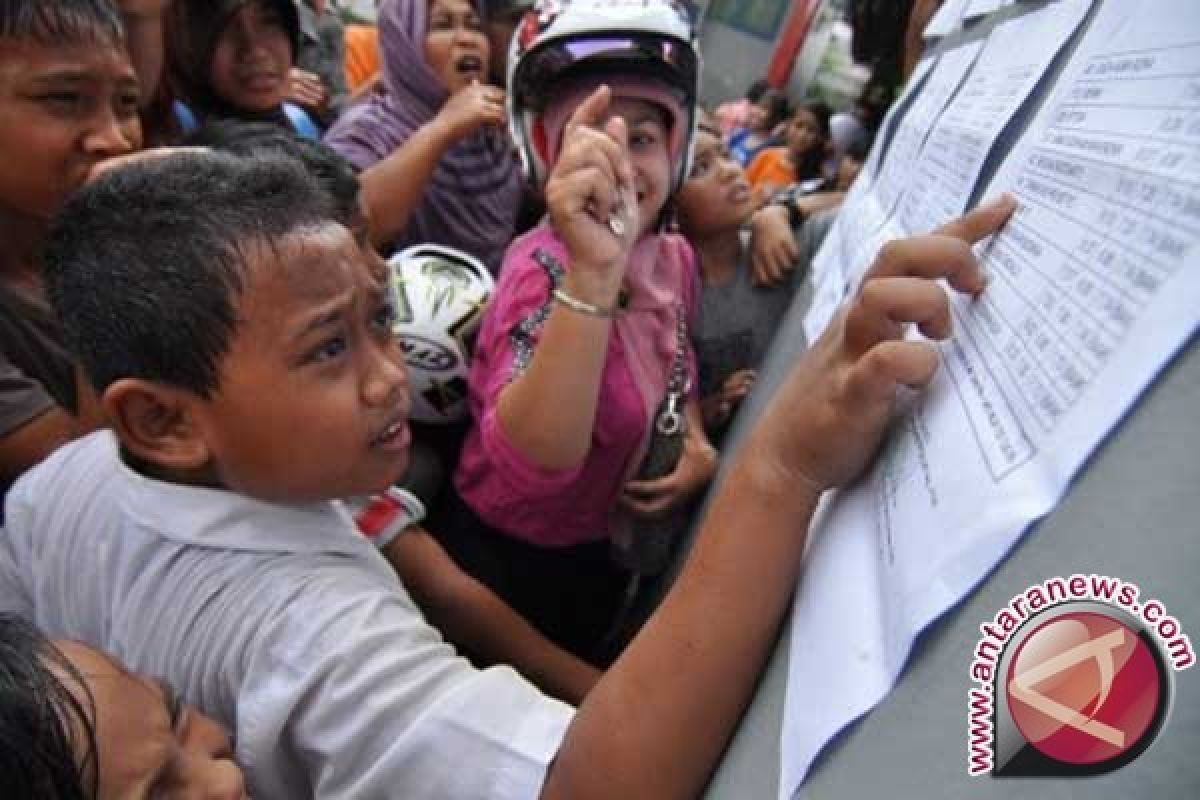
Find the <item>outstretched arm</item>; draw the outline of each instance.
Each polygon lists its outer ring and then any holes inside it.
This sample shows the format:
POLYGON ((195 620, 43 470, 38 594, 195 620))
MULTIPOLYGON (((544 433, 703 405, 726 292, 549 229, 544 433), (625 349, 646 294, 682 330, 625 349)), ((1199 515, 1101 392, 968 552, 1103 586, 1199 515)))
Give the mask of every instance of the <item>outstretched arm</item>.
POLYGON ((452 643, 486 666, 494 664, 510 664, 544 692, 577 706, 600 677, 600 671, 552 643, 487 587, 463 571, 427 531, 417 527, 396 537, 382 551, 430 622, 452 643))
POLYGON ((932 338, 946 338, 952 321, 945 293, 935 280, 945 277, 956 290, 977 294, 985 284, 969 245, 999 228, 1014 208, 1009 199, 966 215, 935 234, 885 246, 858 294, 793 369, 724 476, 684 570, 658 611, 589 695, 570 728, 543 787, 542 798, 690 798, 700 793, 749 699, 799 575, 808 525, 822 491, 850 483, 866 466, 878 446, 899 386, 923 387, 932 379, 939 356, 928 343, 902 340, 910 323, 932 338))

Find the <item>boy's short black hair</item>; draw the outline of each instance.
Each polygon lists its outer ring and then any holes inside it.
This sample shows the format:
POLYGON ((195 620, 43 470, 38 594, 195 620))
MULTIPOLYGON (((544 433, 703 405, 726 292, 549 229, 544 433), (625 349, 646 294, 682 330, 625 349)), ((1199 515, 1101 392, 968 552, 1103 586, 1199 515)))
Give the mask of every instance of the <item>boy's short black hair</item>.
POLYGON ((236 302, 245 285, 248 260, 257 248, 273 248, 287 234, 337 221, 327 196, 296 160, 261 154, 241 157, 210 151, 146 159, 112 171, 71 197, 52 226, 44 262, 46 291, 60 320, 69 346, 99 393, 121 378, 139 378, 169 384, 209 398, 219 384, 219 362, 228 350, 237 325, 236 302))
POLYGON ((206 147, 243 156, 249 156, 274 153, 294 159, 299 162, 329 196, 339 223, 351 227, 361 219, 361 209, 359 203, 360 185, 356 170, 351 163, 333 149, 321 143, 302 137, 294 132, 274 123, 245 121, 227 118, 215 118, 205 122, 185 139, 184 145, 206 147))
POLYGON ((31 623, 14 614, 0 613, 0 773, 3 777, 5 796, 49 800, 83 800, 97 795, 96 745, 90 694, 78 672, 31 623), (63 676, 70 678, 85 695, 86 704, 63 684, 63 676), (82 754, 82 761, 77 761, 76 752, 82 754))
POLYGON ((124 41, 124 30, 120 15, 110 0, 0 0, 0 39, 26 40, 50 47, 60 47, 65 44, 102 42, 115 43, 124 41))

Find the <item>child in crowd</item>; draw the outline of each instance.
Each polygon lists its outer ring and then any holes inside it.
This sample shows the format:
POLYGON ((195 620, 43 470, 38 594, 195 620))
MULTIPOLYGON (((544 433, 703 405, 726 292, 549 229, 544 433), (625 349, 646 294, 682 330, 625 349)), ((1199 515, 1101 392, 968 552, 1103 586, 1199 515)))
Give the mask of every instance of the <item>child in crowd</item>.
POLYGON ((764 77, 756 80, 747 87, 744 97, 720 104, 713 112, 713 121, 724 136, 728 136, 736 130, 747 126, 753 108, 758 102, 766 91, 771 88, 770 84, 764 77))
MULTIPOLYGON (((799 574, 806 530, 821 491, 855 479, 879 441, 900 384, 924 386, 937 366, 936 350, 904 337, 905 320, 920 320, 927 336, 946 336, 951 316, 937 278, 974 293, 984 285, 969 245, 1002 225, 1012 205, 977 211, 935 235, 886 252, 867 275, 864 291, 808 352, 732 461, 685 569, 656 615, 574 714, 503 668, 473 671, 425 624, 391 570, 329 499, 384 489, 405 469, 407 393, 401 355, 391 336, 387 294, 348 231, 331 220, 328 198, 292 161, 191 152, 136 163, 111 171, 73 197, 58 222, 47 257, 49 295, 114 427, 66 446, 28 474, 9 495, 6 528, 0 538, 0 608, 25 613, 51 637, 69 637, 108 651, 135 670, 161 677, 232 731, 252 796, 262 798, 403 796, 410 798, 691 797, 700 791, 749 697, 799 574)), ((101 749, 120 732, 97 723, 101 749)), ((575 225, 594 225, 586 209, 568 212, 575 225)), ((144 701, 126 686, 124 707, 144 701)))
MULTIPOLYGON (((577 705, 599 677, 599 671, 549 642, 485 586, 462 571, 421 524, 425 506, 410 493, 391 489, 355 505, 358 526, 391 564, 426 617, 453 644, 479 665, 511 664, 546 693, 577 705)), ((388 285, 387 267, 368 241, 366 216, 353 168, 333 150, 270 124, 227 121, 207 123, 189 138, 191 143, 250 157, 273 153, 284 155, 301 163, 332 202, 333 218, 351 231, 377 280, 388 285)))
POLYGON ((286 100, 292 88, 292 71, 300 36, 298 13, 293 0, 175 0, 169 12, 166 25, 170 83, 177 102, 175 109, 183 134, 189 133, 202 121, 216 117, 268 121, 294 130, 309 138, 319 138, 320 132, 312 117, 300 107, 286 100))
POLYGON ((151 797, 245 798, 243 776, 234 762, 231 743, 222 728, 195 708, 184 704, 169 686, 153 678, 132 673, 105 654, 75 641, 50 642, 27 621, 15 615, 0 613, 0 744, 0 766, 6 797, 45 800, 92 800, 102 798, 151 797))
POLYGON ((783 92, 769 88, 751 108, 745 127, 737 128, 727 137, 730 154, 743 166, 749 165, 762 149, 775 146, 778 142, 776 129, 788 118, 789 112, 787 97, 783 92))
POLYGON ((457 248, 480 259, 495 273, 513 236, 523 191, 519 167, 505 129, 504 90, 488 83, 489 44, 482 17, 471 0, 384 0, 380 7, 378 28, 382 53, 384 88, 348 110, 326 136, 326 142, 362 170, 363 193, 371 210, 373 241, 383 250, 428 242, 457 248))
POLYGON ((697 251, 703 290, 692 338, 697 353, 699 386, 704 423, 713 439, 720 439, 739 404, 753 386, 758 366, 766 353, 777 328, 793 302, 809 301, 808 266, 827 230, 832 213, 809 220, 797 230, 798 263, 790 272, 790 280, 770 286, 752 285, 744 227, 756 208, 756 200, 740 166, 723 145, 716 129, 701 127, 697 133, 694 159, 690 174, 677 196, 678 227, 697 251))
POLYGON ((76 383, 73 360, 65 349, 60 329, 45 301, 42 284, 42 258, 50 218, 85 180, 97 163, 138 149, 141 142, 138 81, 126 52, 121 22, 109 0, 0 0, 0 245, 0 499, 16 477, 63 443, 97 424, 87 402, 86 386, 76 383))
POLYGON ((749 166, 746 175, 759 200, 764 202, 781 189, 795 183, 819 182, 824 179, 823 168, 826 160, 830 134, 829 125, 830 109, 824 103, 811 103, 800 106, 793 115, 785 131, 785 146, 770 148, 759 153, 749 166))
POLYGON ((512 244, 479 332, 468 386, 473 421, 455 475, 456 496, 434 529, 454 558, 565 649, 602 665, 609 656, 605 642, 617 623, 631 578, 611 557, 613 539, 636 532, 642 520, 681 506, 707 485, 716 467, 716 454, 705 436, 692 386, 695 360, 688 338, 697 292, 693 254, 681 236, 663 233, 664 209, 679 184, 691 134, 696 88, 689 26, 681 10, 665 0, 653 0, 621 20, 602 15, 604 0, 568 4, 535 39, 524 41, 512 79, 526 159, 544 181, 549 219, 512 244), (680 459, 667 476, 654 481, 634 480, 648 455, 660 407, 669 394, 673 412, 689 421, 680 459), (616 25, 679 56, 673 64, 644 55, 652 46, 624 48, 620 34, 599 38, 616 25), (572 61, 573 43, 592 40, 585 57, 572 61))

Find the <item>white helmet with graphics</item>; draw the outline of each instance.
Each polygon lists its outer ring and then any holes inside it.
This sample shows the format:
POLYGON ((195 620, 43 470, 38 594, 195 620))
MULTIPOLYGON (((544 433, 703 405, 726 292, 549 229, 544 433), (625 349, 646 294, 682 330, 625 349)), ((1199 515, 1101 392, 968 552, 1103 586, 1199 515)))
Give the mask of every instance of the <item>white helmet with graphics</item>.
POLYGON ((670 190, 677 190, 688 173, 694 137, 699 74, 699 55, 689 10, 681 0, 538 0, 520 21, 509 47, 507 94, 509 123, 527 175, 533 185, 541 187, 546 179, 548 155, 557 145, 549 142, 541 114, 568 79, 596 72, 617 71, 662 83, 677 94, 686 119, 676 121, 680 157, 674 165, 670 190))
POLYGON ((389 261, 396 318, 394 329, 405 356, 412 395, 411 419, 418 422, 444 424, 466 417, 467 378, 470 355, 483 312, 494 290, 494 279, 480 261, 458 250, 433 244, 409 247, 395 255, 389 261))

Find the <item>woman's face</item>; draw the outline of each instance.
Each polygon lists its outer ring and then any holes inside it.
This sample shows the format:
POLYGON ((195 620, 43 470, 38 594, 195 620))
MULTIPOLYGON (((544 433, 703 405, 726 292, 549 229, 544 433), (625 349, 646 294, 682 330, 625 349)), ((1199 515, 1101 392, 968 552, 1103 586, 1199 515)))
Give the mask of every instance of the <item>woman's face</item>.
POLYGON ((79 687, 70 675, 58 675, 84 708, 89 708, 89 693, 95 716, 90 721, 96 737, 99 793, 97 800, 137 797, 174 798, 243 799, 247 796, 241 771, 233 761, 229 739, 215 722, 192 707, 181 704, 167 685, 130 672, 105 654, 77 642, 59 641, 54 645, 77 670, 87 687, 79 687))
POLYGON ((92 168, 99 162, 140 148, 142 137, 138 113, 139 90, 135 74, 124 49, 114 44, 68 43, 51 47, 32 41, 0 40, 0 160, 0 213, 47 221, 60 208, 67 197, 83 184, 92 168))
POLYGON ((293 57, 292 46, 284 19, 277 5, 267 0, 250 0, 233 12, 218 37, 210 61, 209 75, 212 91, 225 102, 238 109, 260 113, 278 108, 286 96, 293 57))
POLYGON ((644 235, 654 229, 669 197, 671 176, 669 115, 658 105, 639 98, 615 96, 609 105, 609 117, 622 117, 626 124, 629 156, 633 170, 639 223, 639 235, 644 235))
POLYGON ((482 19, 469 0, 432 0, 429 7, 427 34, 425 40, 425 61, 451 95, 475 81, 483 82, 487 81, 490 50, 482 19))

